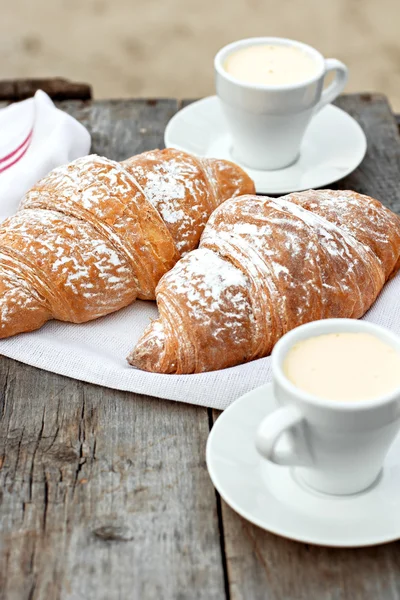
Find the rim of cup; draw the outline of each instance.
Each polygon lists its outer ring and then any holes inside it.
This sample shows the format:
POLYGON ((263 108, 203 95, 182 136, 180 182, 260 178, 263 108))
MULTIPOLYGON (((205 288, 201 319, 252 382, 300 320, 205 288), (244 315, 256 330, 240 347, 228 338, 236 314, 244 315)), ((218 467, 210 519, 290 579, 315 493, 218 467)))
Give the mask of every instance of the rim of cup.
POLYGON ((297 342, 329 333, 347 333, 352 332, 369 333, 388 344, 400 353, 400 337, 389 330, 376 324, 355 319, 336 319, 332 318, 310 322, 293 329, 284 335, 277 343, 272 352, 272 376, 281 388, 290 394, 296 396, 304 403, 340 411, 356 411, 372 409, 391 402, 400 396, 400 386, 395 388, 392 392, 375 398, 362 400, 350 400, 342 401, 327 399, 323 399, 302 390, 293 384, 285 374, 282 367, 284 359, 291 347, 297 342))
POLYGON ((252 37, 238 40, 227 45, 220 49, 216 55, 214 61, 214 66, 217 73, 232 83, 250 89, 254 89, 267 91, 288 90, 300 88, 316 81, 325 73, 325 63, 324 58, 320 52, 307 44, 289 38, 275 37, 252 37), (273 45, 294 46, 301 49, 313 57, 319 62, 320 66, 316 74, 300 82, 284 84, 261 84, 245 82, 233 76, 226 71, 224 67, 224 62, 229 55, 241 48, 256 45, 267 45, 269 44, 273 45))

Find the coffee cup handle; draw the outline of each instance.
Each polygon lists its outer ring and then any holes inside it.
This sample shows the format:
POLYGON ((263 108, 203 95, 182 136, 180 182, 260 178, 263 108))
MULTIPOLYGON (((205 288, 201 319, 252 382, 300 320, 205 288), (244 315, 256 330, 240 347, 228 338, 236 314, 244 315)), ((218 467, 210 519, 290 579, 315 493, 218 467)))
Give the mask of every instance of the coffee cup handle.
POLYGON ((348 69, 340 60, 329 58, 325 60, 325 72, 324 79, 329 72, 336 72, 336 76, 330 85, 322 92, 320 100, 316 106, 315 113, 322 109, 322 108, 336 99, 343 90, 348 80, 348 69))
POLYGON ((264 418, 257 431, 256 438, 256 448, 260 455, 269 461, 279 465, 292 466, 306 466, 312 463, 311 455, 304 436, 303 416, 299 409, 290 405, 279 408, 264 418), (288 433, 288 437, 290 442, 290 447, 284 449, 276 447, 283 433, 288 433))

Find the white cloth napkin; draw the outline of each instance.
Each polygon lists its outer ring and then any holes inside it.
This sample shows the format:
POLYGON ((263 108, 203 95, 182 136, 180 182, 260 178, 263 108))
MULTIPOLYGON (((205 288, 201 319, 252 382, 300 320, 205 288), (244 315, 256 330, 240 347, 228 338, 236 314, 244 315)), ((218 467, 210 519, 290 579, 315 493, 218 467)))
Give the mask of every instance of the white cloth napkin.
POLYGON ((34 97, 11 105, 0 110, 0 220, 14 213, 17 209, 21 198, 30 187, 55 167, 64 164, 89 153, 91 141, 89 132, 77 121, 66 113, 56 108, 47 94, 39 89, 34 97))
MULTIPOLYGON (((158 316, 155 303, 140 301, 119 312, 90 323, 79 325, 50 322, 40 330, 0 341, 0 353, 28 364, 53 372, 112 388, 221 409, 226 408, 235 398, 271 380, 270 357, 228 369, 208 373, 184 376, 151 374, 137 370, 129 366, 125 359, 151 318, 158 316)), ((388 283, 365 319, 386 327, 400 335, 400 274, 388 283)))

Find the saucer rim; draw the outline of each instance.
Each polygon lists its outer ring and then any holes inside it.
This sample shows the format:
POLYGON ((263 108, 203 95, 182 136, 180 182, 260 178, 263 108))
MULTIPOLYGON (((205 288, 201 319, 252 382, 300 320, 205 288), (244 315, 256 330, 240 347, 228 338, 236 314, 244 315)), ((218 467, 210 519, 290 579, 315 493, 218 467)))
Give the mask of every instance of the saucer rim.
MULTIPOLYGON (((265 184, 257 185, 257 176, 252 174, 260 173, 259 177, 265 177, 269 171, 253 169, 242 164, 239 165, 251 176, 255 179, 257 194, 261 194, 265 195, 270 194, 276 196, 303 191, 310 189, 320 189, 337 182, 348 176, 358 168, 365 158, 368 148, 368 141, 365 133, 363 129, 356 119, 346 111, 331 103, 329 103, 321 109, 320 113, 324 111, 332 109, 336 112, 344 113, 345 116, 352 121, 353 126, 357 129, 360 136, 360 143, 362 140, 362 149, 355 160, 351 163, 351 167, 342 172, 333 178, 329 177, 325 182, 310 186, 305 187, 301 186, 283 187, 279 188, 271 186, 268 190, 265 184)), ((177 144, 171 142, 171 128, 176 125, 176 121, 192 110, 201 103, 215 103, 219 100, 217 95, 211 95, 192 102, 175 113, 168 122, 165 128, 164 135, 164 144, 166 148, 174 148, 178 150, 191 153, 202 158, 207 156, 204 154, 198 154, 188 147, 177 144)), ((284 176, 285 171, 294 165, 289 165, 288 167, 270 172, 275 173, 279 171, 284 176)), ((225 157, 225 160, 235 161, 232 157, 225 157)))
POLYGON ((336 542, 332 541, 327 542, 322 539, 317 539, 312 536, 301 536, 281 528, 266 526, 264 522, 241 509, 235 500, 227 497, 216 473, 212 465, 211 448, 214 438, 216 434, 218 421, 227 413, 240 403, 244 402, 250 397, 262 390, 271 393, 270 400, 275 399, 273 395, 273 383, 268 383, 254 389, 235 400, 230 406, 226 408, 214 423, 212 428, 209 434, 206 446, 206 465, 210 478, 215 489, 227 505, 238 514, 247 521, 270 533, 296 542, 308 544, 316 546, 331 548, 358 548, 378 546, 388 543, 392 543, 400 539, 400 531, 392 537, 384 536, 380 538, 376 535, 369 541, 352 542, 350 537, 348 541, 344 540, 336 542))

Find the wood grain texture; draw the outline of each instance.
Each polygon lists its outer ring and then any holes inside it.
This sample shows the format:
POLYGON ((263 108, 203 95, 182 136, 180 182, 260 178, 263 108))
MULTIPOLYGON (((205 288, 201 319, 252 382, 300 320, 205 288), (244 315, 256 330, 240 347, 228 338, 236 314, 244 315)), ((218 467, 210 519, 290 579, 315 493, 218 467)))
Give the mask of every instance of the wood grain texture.
POLYGON ((194 590, 192 598, 222 598, 223 584, 214 493, 205 468, 204 444, 208 434, 207 410, 110 390, 72 380, 3 359, 1 363, 0 488, 2 493, 1 522, 3 556, 0 598, 9 600, 13 598, 62 598, 104 600, 112 598, 187 598, 187 590, 194 590))
POLYGON ((112 100, 91 102, 69 101, 59 103, 58 106, 80 121, 90 132, 92 136, 92 152, 104 155, 115 160, 119 161, 147 150, 164 147, 163 139, 165 126, 169 120, 178 109, 178 101, 166 99, 139 99, 134 101, 130 100, 112 100))
POLYGON ((232 600, 265 600, 308 600, 312 599, 325 600, 392 600, 400 597, 400 544, 396 544, 360 549, 330 549, 293 542, 266 532, 250 524, 234 513, 225 503, 222 508, 226 535, 225 544, 230 584, 230 596, 232 600))
MULTIPOLYGON (((59 600, 176 599, 197 598, 207 600, 225 597, 215 493, 206 471, 204 450, 209 428, 207 410, 105 389, 44 372, 0 357, 0 600, 59 600)), ((165 124, 177 108, 177 101, 141 101, 81 102, 77 100, 59 104, 88 127, 93 137, 92 151, 119 160, 136 153, 162 145, 165 124)))
POLYGON ((341 180, 336 186, 341 189, 353 189, 361 193, 365 193, 379 200, 394 211, 400 213, 400 144, 397 126, 386 97, 376 94, 356 94, 342 96, 337 100, 337 105, 353 116, 359 122, 367 137, 368 147, 366 156, 360 166, 349 176, 341 180))

